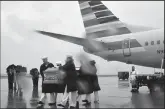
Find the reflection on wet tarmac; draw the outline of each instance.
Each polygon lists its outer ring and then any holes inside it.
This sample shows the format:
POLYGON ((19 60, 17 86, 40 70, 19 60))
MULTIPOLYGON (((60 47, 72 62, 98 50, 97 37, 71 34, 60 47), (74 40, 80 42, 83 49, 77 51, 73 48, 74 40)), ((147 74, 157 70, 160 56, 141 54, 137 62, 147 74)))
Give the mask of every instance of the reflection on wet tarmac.
POLYGON ((57 109, 57 106, 50 106, 50 108, 55 109, 57 109))
MULTIPOLYGON (((129 81, 118 81, 117 77, 100 77, 99 80, 101 88, 101 92, 100 90, 99 95, 100 100, 99 103, 94 103, 93 100, 93 93, 92 96, 92 101, 91 105, 83 106, 83 103, 81 102, 80 101, 79 108, 88 108, 86 109, 93 108, 164 108, 164 92, 160 91, 154 92, 151 94, 149 92, 147 87, 142 87, 139 89, 139 93, 131 93, 130 90, 129 85, 129 81)), ((1 108, 36 108, 39 97, 41 94, 41 87, 36 88, 31 86, 31 91, 25 91, 21 92, 21 91, 5 93, 8 92, 7 87, 6 85, 2 86, 1 84, 1 108)), ((48 106, 49 93, 48 96, 46 100, 46 103, 43 108, 58 108, 60 107, 52 106, 48 106)), ((57 103, 58 104, 62 95, 63 94, 59 94, 58 96, 57 103)), ((2 79, 1 82, 6 83, 7 83, 7 79, 2 79)), ((39 82, 39 87, 41 84, 41 79, 39 82)), ((29 78, 29 81, 31 81, 31 78, 29 78)), ((84 97, 83 95, 82 100, 84 97)))
POLYGON ((149 93, 143 93, 137 92, 139 93, 132 93, 131 101, 132 101, 133 108, 163 108, 164 106, 164 92, 153 92, 152 94, 148 92, 149 93))
POLYGON ((31 101, 30 99, 30 103, 31 107, 37 107, 37 103, 39 98, 38 89, 38 87, 33 87, 32 96, 31 101))
POLYGON ((120 89, 124 88, 128 88, 129 86, 129 80, 118 80, 118 88, 120 89))
POLYGON ((100 108, 99 103, 94 103, 94 108, 97 108, 95 109, 100 108))
POLYGON ((91 104, 87 105, 85 105, 85 108, 87 109, 91 109, 91 104))
POLYGON ((7 108, 26 108, 26 102, 23 96, 23 92, 21 91, 12 91, 8 92, 8 99, 7 104, 7 108))

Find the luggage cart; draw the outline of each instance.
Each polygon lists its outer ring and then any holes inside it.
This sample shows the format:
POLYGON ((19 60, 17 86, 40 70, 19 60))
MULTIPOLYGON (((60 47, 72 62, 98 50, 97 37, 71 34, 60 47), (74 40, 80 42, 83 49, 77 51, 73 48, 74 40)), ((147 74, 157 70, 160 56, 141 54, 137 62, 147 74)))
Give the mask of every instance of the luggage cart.
POLYGON ((124 71, 120 71, 119 73, 118 71, 118 77, 119 81, 120 79, 124 80, 128 80, 129 76, 129 72, 125 71, 124 73, 124 71))
POLYGON ((150 92, 150 93, 154 92, 156 87, 159 87, 163 92, 164 90, 164 86, 165 74, 164 76, 163 72, 162 68, 163 70, 164 59, 162 59, 161 68, 161 73, 157 74, 140 74, 136 75, 135 83, 131 83, 132 85, 132 92, 136 92, 138 91, 140 87, 145 86, 147 86, 150 92))

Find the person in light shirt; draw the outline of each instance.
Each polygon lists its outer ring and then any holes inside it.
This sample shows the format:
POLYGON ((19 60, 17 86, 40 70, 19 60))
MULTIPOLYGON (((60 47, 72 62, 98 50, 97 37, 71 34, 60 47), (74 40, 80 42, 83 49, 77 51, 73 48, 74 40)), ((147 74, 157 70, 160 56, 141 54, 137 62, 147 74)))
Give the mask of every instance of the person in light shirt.
POLYGON ((137 74, 139 74, 137 70, 136 71, 135 66, 132 66, 132 71, 130 75, 130 82, 132 86, 132 89, 135 88, 133 86, 136 85, 136 78, 137 74))

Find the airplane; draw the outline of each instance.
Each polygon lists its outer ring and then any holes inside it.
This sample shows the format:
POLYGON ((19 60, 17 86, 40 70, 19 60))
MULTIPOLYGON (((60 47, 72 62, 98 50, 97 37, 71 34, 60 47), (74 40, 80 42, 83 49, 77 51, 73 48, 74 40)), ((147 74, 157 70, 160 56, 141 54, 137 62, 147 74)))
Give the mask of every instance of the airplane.
POLYGON ((164 28, 151 28, 139 26, 131 26, 127 24, 122 22, 100 1, 78 1, 86 33, 84 38, 75 37, 73 36, 65 35, 49 32, 37 30, 35 31, 43 35, 45 35, 65 41, 82 46, 85 52, 98 56, 108 61, 114 61, 125 62, 123 63, 138 65, 148 67, 159 68, 163 68, 164 70, 164 28))

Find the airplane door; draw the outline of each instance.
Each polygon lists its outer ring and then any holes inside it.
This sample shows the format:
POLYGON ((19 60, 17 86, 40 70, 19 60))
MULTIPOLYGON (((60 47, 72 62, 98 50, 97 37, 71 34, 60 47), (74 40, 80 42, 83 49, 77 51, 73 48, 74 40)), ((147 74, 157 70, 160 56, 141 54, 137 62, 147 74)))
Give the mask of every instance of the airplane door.
POLYGON ((123 53, 124 57, 128 57, 131 56, 130 43, 130 39, 124 39, 123 42, 122 46, 123 50, 123 53))

